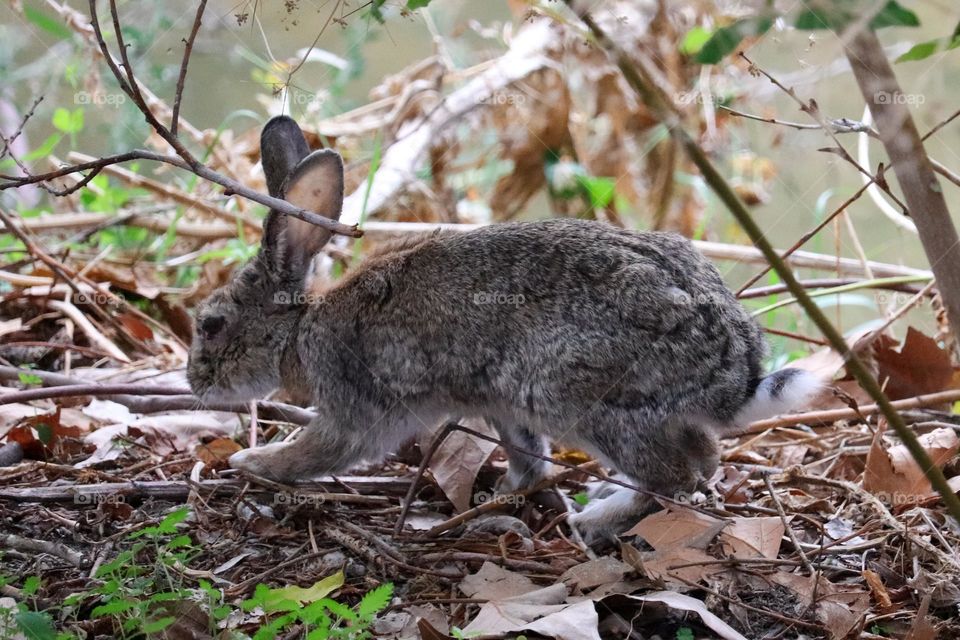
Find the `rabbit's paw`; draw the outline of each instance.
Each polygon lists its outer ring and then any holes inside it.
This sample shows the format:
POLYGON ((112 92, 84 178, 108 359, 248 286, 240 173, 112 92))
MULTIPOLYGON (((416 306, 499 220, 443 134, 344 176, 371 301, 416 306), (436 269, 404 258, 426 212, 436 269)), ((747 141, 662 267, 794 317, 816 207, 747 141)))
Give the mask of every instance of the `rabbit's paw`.
POLYGON ((229 465, 233 468, 258 476, 282 482, 290 480, 283 471, 288 468, 283 459, 288 455, 293 455, 293 452, 286 451, 287 447, 285 443, 266 444, 262 447, 245 449, 231 455, 228 460, 229 465))
POLYGON ((583 510, 568 517, 568 522, 580 535, 586 544, 594 548, 618 543, 617 537, 632 528, 650 508, 651 504, 648 499, 634 491, 623 487, 619 487, 599 500, 591 500, 583 510))

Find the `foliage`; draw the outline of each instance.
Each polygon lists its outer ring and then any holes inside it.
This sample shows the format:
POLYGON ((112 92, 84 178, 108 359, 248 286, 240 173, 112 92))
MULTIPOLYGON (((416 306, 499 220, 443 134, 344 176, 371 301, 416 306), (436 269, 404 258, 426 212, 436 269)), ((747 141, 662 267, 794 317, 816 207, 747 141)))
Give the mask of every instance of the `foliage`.
MULTIPOLYGON (((717 64, 736 49, 745 38, 761 36, 769 30, 777 17, 771 5, 754 16, 740 19, 727 26, 723 26, 711 32, 700 26, 695 27, 687 32, 680 45, 680 52, 694 57, 697 62, 704 64, 717 64)), ((802 8, 792 18, 792 23, 795 28, 803 30, 815 30, 828 29, 840 32, 852 23, 861 14, 863 7, 854 0, 840 0, 829 3, 802 3, 802 8)), ((873 29, 898 26, 913 27, 919 26, 919 20, 914 12, 905 8, 895 0, 889 0, 868 24, 873 29)), ((919 51, 906 53, 914 55, 904 59, 922 59, 938 50, 939 44, 923 43, 919 51)), ((958 46, 952 40, 947 48, 958 46)))

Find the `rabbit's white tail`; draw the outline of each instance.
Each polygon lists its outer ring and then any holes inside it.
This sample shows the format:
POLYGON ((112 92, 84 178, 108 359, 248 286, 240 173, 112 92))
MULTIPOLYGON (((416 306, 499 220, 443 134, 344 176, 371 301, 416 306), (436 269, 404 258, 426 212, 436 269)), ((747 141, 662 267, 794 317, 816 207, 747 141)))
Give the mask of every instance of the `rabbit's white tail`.
POLYGON ((763 378, 757 388, 753 397, 738 412, 735 419, 736 424, 743 425, 787 412, 801 407, 808 402, 823 388, 824 384, 816 375, 801 369, 787 368, 775 372, 763 378))

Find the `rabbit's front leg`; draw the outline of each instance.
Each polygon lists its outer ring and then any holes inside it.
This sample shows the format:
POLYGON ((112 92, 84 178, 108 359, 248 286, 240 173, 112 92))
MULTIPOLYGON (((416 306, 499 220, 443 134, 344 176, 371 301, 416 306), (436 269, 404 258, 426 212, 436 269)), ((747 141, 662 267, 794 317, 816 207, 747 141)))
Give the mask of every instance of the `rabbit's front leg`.
POLYGON ((279 482, 290 483, 299 480, 308 480, 320 476, 344 471, 368 456, 370 452, 369 442, 374 439, 363 436, 362 432, 356 429, 332 428, 321 423, 321 418, 316 418, 291 442, 269 444, 256 448, 245 449, 229 456, 230 467, 279 482))
POLYGON ((504 444, 508 459, 508 472, 499 479, 496 489, 497 493, 509 493, 534 487, 547 476, 551 464, 545 460, 525 454, 518 450, 534 452, 543 456, 549 456, 549 448, 544 437, 531 431, 528 427, 518 424, 507 424, 491 418, 487 418, 488 423, 495 428, 504 444))

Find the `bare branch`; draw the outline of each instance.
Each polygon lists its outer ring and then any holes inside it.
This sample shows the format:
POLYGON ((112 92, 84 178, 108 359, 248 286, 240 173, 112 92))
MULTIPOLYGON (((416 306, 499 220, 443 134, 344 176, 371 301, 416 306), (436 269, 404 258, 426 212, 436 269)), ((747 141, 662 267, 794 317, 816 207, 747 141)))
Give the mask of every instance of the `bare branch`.
POLYGON ((178 132, 179 118, 179 114, 187 70, 194 43, 201 25, 202 20, 202 16, 206 6, 207 0, 200 0, 197 9, 193 25, 191 32, 185 42, 185 47, 177 82, 174 102, 173 104, 170 131, 173 136, 177 136, 178 132))

